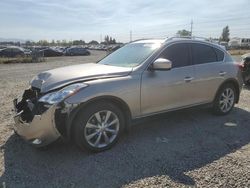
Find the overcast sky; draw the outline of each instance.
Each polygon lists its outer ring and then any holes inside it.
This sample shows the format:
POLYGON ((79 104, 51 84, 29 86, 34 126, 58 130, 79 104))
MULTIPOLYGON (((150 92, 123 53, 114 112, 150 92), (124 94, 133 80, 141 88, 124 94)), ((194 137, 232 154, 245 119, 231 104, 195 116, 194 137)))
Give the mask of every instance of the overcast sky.
POLYGON ((125 42, 129 41, 129 32, 132 30, 133 39, 153 37, 165 37, 173 35, 180 29, 185 29, 190 30, 190 23, 193 18, 194 27, 193 32, 195 36, 212 37, 219 37, 224 26, 229 25, 231 36, 250 37, 250 0, 175 0, 115 0, 40 0, 0 0, 0 38, 13 38, 37 40, 42 39, 50 40, 65 39, 69 40, 80 39, 87 41, 94 39, 100 41, 101 37, 108 34, 114 37, 119 41, 125 42))

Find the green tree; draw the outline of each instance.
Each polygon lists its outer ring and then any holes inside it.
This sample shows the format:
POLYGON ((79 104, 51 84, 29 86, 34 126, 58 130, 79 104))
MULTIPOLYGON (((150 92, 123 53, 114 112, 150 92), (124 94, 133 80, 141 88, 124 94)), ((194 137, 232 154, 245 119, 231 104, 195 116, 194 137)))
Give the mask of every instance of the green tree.
POLYGON ((67 40, 65 39, 64 38, 61 42, 62 47, 63 46, 67 46, 68 44, 67 40))
POLYGON ((191 32, 184 29, 182 30, 177 31, 177 35, 184 37, 183 36, 185 37, 188 36, 191 36, 191 32))
POLYGON ((73 43, 73 45, 84 45, 85 43, 85 41, 81 40, 74 40, 73 43))
POLYGON ((104 41, 103 44, 116 44, 116 40, 110 36, 109 37, 108 35, 104 37, 104 41))
POLYGON ((112 44, 116 44, 116 40, 114 38, 112 41, 112 44))
POLYGON ((53 46, 55 46, 55 41, 56 40, 52 39, 51 44, 53 46))
POLYGON ((57 45, 61 45, 61 41, 59 40, 57 40, 56 43, 57 45))
POLYGON ((89 42, 89 44, 94 45, 100 44, 96 41, 94 40, 93 40, 89 42))
POLYGON ((104 37, 104 40, 105 44, 109 44, 110 39, 108 35, 104 37))
POLYGON ((228 42, 230 40, 229 35, 230 37, 230 33, 229 26, 227 26, 223 28, 222 34, 220 40, 223 41, 228 42))
POLYGON ((27 46, 31 46, 32 44, 32 42, 28 40, 28 41, 25 42, 26 47, 27 46))
POLYGON ((50 43, 46 40, 39 40, 38 43, 38 45, 44 46, 48 46, 49 44, 50 43))

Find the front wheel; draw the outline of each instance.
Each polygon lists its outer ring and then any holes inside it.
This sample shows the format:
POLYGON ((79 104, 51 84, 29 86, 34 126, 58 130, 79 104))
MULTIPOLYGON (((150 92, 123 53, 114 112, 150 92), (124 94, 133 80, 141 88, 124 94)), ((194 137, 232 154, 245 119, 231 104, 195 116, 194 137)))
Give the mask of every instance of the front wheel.
POLYGON ((214 113, 219 115, 223 115, 227 114, 231 111, 235 104, 236 97, 236 93, 235 88, 232 84, 224 84, 226 85, 222 86, 218 92, 216 97, 214 101, 213 108, 214 113))
POLYGON ((87 149, 96 152, 103 151, 111 148, 118 140, 124 127, 124 117, 120 109, 116 106, 110 103, 102 102, 101 103, 97 103, 86 107, 86 109, 82 110, 78 115, 75 122, 74 133, 74 138, 77 145, 82 149, 87 149))

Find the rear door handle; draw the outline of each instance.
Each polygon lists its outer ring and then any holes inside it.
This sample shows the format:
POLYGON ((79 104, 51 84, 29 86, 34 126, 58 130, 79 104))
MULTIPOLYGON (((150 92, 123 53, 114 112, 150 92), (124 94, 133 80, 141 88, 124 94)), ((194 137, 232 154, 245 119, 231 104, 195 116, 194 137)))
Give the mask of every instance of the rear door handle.
POLYGON ((190 82, 195 78, 191 77, 185 77, 184 80, 186 82, 190 82))
POLYGON ((226 72, 222 71, 220 71, 219 74, 221 76, 225 76, 226 74, 226 72))

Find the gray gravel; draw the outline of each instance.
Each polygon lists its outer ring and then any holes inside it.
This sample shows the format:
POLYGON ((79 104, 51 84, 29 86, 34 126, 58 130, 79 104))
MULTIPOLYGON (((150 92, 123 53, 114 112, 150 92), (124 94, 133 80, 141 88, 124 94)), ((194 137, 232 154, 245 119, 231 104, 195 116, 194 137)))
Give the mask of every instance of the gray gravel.
POLYGON ((11 128, 13 124, 11 108, 13 98, 22 92, 27 85, 29 80, 38 72, 56 67, 93 61, 102 58, 106 53, 93 51, 90 57, 67 57, 49 58, 46 63, 34 64, 22 64, 0 65, 0 143, 1 147, 0 154, 0 181, 2 186, 11 187, 134 187, 240 187, 250 187, 250 89, 245 88, 242 93, 240 102, 230 114, 222 117, 213 115, 206 109, 185 110, 161 115, 141 120, 132 128, 129 134, 125 134, 114 148, 108 151, 95 154, 81 151, 72 144, 59 141, 53 144, 45 150, 37 150, 28 145, 24 141, 14 134, 11 128))

